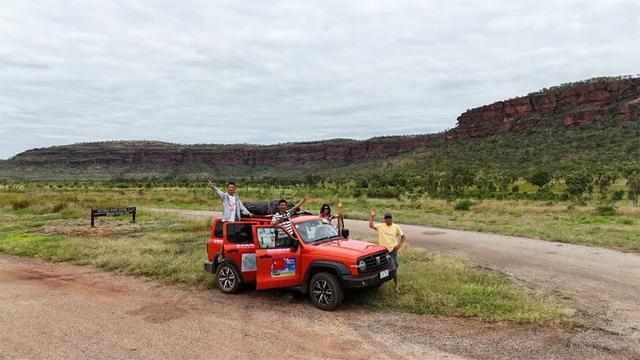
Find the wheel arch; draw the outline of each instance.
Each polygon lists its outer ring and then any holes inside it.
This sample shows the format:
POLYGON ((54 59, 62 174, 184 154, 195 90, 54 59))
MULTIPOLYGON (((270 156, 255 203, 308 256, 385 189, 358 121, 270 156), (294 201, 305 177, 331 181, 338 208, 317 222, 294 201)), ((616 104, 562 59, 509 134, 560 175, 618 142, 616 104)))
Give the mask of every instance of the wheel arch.
MULTIPOLYGON (((239 280, 240 284, 245 283, 245 281, 243 278, 243 276, 241 270, 240 272, 238 267, 233 261, 226 259, 221 262, 218 262, 216 258, 215 263, 215 268, 216 270, 218 266, 223 263, 226 263, 233 267, 238 275, 239 280)), ((213 275, 216 275, 217 277, 217 272, 213 275)))
POLYGON ((312 277, 316 274, 322 272, 327 272, 331 273, 336 276, 339 281, 340 275, 349 275, 350 272, 346 265, 340 262, 335 261, 323 260, 316 260, 311 262, 306 271, 301 285, 301 290, 303 293, 307 293, 309 289, 309 283, 312 277))

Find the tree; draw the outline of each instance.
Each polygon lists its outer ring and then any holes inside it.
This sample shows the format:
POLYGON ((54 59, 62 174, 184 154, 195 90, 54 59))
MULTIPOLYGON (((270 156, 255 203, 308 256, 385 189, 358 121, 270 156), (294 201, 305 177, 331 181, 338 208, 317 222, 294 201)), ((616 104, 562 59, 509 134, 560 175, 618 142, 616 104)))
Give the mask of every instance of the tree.
POLYGON ((596 182, 602 199, 606 198, 607 196, 610 185, 618 178, 618 174, 613 172, 607 172, 605 173, 601 173, 597 175, 596 182))
POLYGON ((431 171, 433 172, 428 172, 425 177, 425 188, 427 192, 431 195, 435 195, 437 192, 440 185, 440 176, 438 173, 431 171))
POLYGON ((321 181, 321 177, 317 175, 313 174, 306 174, 303 179, 303 182, 305 185, 313 187, 314 186, 320 181, 321 181))
POLYGON ((584 171, 572 173, 566 176, 565 180, 566 188, 566 193, 571 196, 579 197, 592 186, 592 178, 584 171))
POLYGON ((638 172, 634 172, 629 175, 627 179, 627 185, 629 189, 628 192, 628 198, 633 201, 634 206, 638 206, 638 199, 640 195, 640 171, 638 172))
POLYGON ((475 183, 479 191, 482 196, 493 196, 497 189, 495 178, 492 174, 482 173, 478 173, 475 179, 475 183))
POLYGON ((526 176, 526 180, 540 188, 544 186, 550 182, 552 178, 552 175, 548 172, 544 170, 535 170, 532 174, 527 177, 526 176))
POLYGON ((505 193, 509 191, 509 189, 517 179, 515 175, 507 173, 499 173, 496 177, 496 184, 498 187, 499 191, 505 193))
POLYGON ((454 168, 442 176, 440 184, 441 184, 443 192, 447 195, 458 194, 462 193, 466 187, 473 185, 474 181, 474 174, 470 170, 463 168, 454 168))

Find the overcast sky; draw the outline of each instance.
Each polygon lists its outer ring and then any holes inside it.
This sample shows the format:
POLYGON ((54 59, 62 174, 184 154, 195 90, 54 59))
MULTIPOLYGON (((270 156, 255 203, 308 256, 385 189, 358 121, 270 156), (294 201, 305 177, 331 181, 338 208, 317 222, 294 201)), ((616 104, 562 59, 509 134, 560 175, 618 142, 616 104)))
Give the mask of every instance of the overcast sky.
POLYGON ((380 135, 429 133, 455 127, 457 116, 466 109, 525 94, 545 87, 598 76, 640 73, 640 1, 398 1, 214 1, 180 2, 52 1, 0 0, 0 158, 7 158, 30 148, 90 141, 113 140, 156 140, 180 143, 254 143, 265 144, 344 137, 362 139, 380 135))

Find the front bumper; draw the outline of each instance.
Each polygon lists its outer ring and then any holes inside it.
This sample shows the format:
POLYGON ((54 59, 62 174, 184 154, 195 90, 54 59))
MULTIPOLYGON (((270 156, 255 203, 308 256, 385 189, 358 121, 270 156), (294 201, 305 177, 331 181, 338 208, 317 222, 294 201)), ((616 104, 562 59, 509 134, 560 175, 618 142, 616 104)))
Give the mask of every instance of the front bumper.
POLYGON ((344 289, 360 289, 364 288, 377 286, 383 283, 392 279, 395 275, 397 269, 388 269, 389 275, 383 278, 380 278, 380 272, 375 273, 367 275, 355 277, 350 274, 346 275, 339 275, 339 280, 341 284, 344 289))

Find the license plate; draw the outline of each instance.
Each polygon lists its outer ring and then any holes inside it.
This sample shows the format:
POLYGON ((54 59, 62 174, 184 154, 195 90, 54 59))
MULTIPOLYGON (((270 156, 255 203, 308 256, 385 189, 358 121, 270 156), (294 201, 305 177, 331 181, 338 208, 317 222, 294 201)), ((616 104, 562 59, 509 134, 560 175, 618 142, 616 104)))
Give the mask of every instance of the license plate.
POLYGON ((383 278, 387 278, 385 277, 389 276, 389 270, 387 269, 388 270, 384 270, 380 272, 380 277, 381 279, 383 278))

